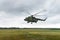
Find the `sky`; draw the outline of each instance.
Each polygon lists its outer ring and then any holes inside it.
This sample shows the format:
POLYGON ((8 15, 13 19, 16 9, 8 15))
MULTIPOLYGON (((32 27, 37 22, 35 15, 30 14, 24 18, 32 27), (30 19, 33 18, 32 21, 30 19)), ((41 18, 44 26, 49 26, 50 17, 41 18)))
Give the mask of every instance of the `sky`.
POLYGON ((0 27, 14 27, 27 28, 60 28, 60 0, 0 0, 0 27), (40 12, 40 11, 42 12, 36 15, 43 15, 47 17, 47 20, 43 22, 39 21, 37 22, 39 23, 32 23, 34 24, 26 23, 28 22, 24 21, 24 17, 25 18, 33 14, 40 12), (45 12, 42 10, 47 10, 45 12))

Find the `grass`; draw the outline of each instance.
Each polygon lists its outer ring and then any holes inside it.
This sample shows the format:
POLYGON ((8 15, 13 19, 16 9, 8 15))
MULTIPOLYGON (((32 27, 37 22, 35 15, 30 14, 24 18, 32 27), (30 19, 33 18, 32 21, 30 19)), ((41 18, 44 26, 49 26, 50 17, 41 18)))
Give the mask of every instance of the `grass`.
POLYGON ((38 29, 0 29, 0 40, 60 40, 60 30, 50 30, 38 29))

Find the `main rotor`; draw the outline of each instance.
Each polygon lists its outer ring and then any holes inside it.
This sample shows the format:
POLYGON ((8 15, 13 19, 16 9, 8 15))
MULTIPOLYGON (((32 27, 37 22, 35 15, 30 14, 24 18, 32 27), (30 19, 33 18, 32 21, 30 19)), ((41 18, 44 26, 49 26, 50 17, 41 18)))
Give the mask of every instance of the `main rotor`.
POLYGON ((33 15, 34 16, 40 13, 45 12, 48 10, 43 10, 41 11, 40 11, 34 14, 30 14, 28 11, 27 13, 32 16, 33 15))

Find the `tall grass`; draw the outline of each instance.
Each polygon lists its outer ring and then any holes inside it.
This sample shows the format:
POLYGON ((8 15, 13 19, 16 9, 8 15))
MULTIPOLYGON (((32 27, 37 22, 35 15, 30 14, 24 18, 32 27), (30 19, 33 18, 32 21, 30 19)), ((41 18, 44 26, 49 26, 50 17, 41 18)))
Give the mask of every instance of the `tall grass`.
POLYGON ((2 30, 1 28, 0 33, 0 40, 60 40, 60 30, 55 31, 57 30, 52 31, 54 30, 19 30, 21 29, 17 30, 16 29, 12 30, 8 29, 6 30, 2 30))

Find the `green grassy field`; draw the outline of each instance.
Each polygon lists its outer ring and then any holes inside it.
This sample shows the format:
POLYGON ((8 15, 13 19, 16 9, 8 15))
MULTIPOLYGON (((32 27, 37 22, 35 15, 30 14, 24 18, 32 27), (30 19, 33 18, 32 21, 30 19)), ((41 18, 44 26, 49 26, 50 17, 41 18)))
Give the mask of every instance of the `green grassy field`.
POLYGON ((60 30, 50 30, 46 29, 48 30, 44 29, 0 29, 0 40, 60 40, 60 30))

